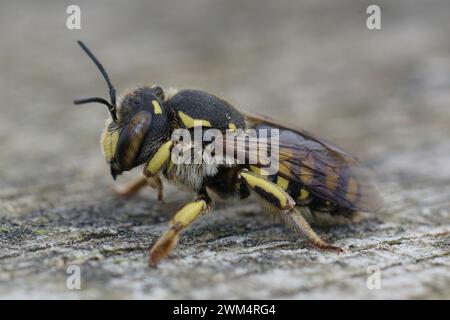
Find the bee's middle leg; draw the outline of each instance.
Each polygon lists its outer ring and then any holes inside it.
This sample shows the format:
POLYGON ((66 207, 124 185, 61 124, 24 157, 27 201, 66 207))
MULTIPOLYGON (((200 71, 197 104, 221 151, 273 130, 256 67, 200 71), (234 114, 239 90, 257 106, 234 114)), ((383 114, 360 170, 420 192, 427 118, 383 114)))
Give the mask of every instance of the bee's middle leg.
POLYGON ((161 178, 158 176, 153 176, 149 177, 141 176, 131 181, 127 184, 123 186, 119 186, 115 185, 112 187, 112 191, 117 195, 122 197, 127 198, 131 197, 138 193, 141 189, 148 185, 152 188, 157 190, 158 194, 158 200, 163 202, 163 186, 161 178))
POLYGON ((180 233, 191 224, 203 213, 211 209, 211 200, 206 193, 200 193, 195 200, 187 204, 176 213, 174 217, 170 220, 168 229, 158 240, 153 246, 150 251, 149 258, 149 266, 155 266, 162 259, 166 257, 177 243, 180 233))

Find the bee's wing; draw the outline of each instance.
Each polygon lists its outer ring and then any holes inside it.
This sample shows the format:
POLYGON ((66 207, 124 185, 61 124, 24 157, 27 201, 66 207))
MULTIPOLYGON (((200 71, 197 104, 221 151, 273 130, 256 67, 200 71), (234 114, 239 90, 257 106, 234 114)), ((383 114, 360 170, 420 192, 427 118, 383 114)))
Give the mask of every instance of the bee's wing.
POLYGON ((332 143, 325 140, 325 139, 317 137, 312 133, 305 130, 283 122, 278 120, 273 119, 267 116, 243 110, 239 111, 245 116, 247 123, 249 127, 254 127, 260 124, 266 124, 271 126, 274 128, 280 128, 292 131, 297 133, 313 141, 317 142, 322 145, 331 150, 351 158, 355 159, 352 155, 348 153, 332 143))
MULTIPOLYGON (((264 128, 269 129, 279 129, 279 170, 277 174, 289 181, 293 181, 303 186, 313 194, 324 200, 328 200, 344 208, 367 212, 375 212, 383 208, 383 201, 375 185, 373 184, 370 171, 359 163, 355 158, 338 147, 314 136, 306 131, 292 128, 284 124, 276 123, 270 119, 244 113, 251 127, 258 129, 264 128)), ((242 145, 249 153, 258 152, 257 149, 242 145)), ((269 144, 271 140, 263 139, 269 144)))

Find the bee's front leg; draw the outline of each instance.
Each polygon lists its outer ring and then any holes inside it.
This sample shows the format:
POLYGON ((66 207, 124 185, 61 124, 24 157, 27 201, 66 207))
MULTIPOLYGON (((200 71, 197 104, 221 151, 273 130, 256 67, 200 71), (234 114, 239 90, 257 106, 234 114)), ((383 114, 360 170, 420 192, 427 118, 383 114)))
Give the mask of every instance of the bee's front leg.
POLYGON ((153 246, 150 251, 149 258, 149 265, 154 266, 159 263, 160 260, 166 257, 177 243, 180 233, 191 224, 203 213, 211 209, 211 200, 206 193, 199 194, 195 200, 187 204, 176 213, 169 223, 169 228, 158 240, 153 246))
POLYGON ((111 188, 114 194, 115 194, 121 197, 128 198, 134 195, 140 191, 141 189, 147 185, 147 180, 145 176, 141 176, 141 177, 136 178, 125 185, 113 185, 111 188))
POLYGON ((149 177, 141 176, 131 181, 127 184, 123 186, 118 186, 116 185, 112 186, 113 193, 121 197, 128 198, 133 196, 139 192, 143 188, 148 185, 152 188, 157 190, 158 194, 158 200, 163 203, 163 186, 161 178, 158 176, 153 176, 149 177))

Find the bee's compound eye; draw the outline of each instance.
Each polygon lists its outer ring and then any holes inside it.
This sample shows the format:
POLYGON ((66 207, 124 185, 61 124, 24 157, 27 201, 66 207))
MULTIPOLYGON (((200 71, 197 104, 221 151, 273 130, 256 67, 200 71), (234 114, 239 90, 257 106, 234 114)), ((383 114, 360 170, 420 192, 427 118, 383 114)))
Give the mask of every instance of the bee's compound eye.
POLYGON ((122 170, 129 170, 137 165, 135 161, 139 154, 146 134, 150 127, 152 119, 152 113, 145 111, 140 111, 132 117, 126 127, 121 130, 120 137, 114 140, 118 148, 114 148, 114 158, 122 170))
POLYGON ((108 124, 105 129, 103 131, 101 137, 101 141, 100 141, 102 149, 102 152, 107 162, 111 162, 114 157, 116 148, 119 138, 119 133, 117 130, 113 131, 108 130, 108 124))

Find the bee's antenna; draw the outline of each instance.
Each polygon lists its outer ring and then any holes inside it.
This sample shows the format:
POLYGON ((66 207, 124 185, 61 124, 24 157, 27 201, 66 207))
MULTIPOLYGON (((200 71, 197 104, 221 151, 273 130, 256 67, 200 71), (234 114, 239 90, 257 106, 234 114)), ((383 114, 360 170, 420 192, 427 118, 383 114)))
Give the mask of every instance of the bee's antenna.
POLYGON ((72 102, 77 105, 81 104, 90 103, 94 102, 103 104, 107 106, 109 110, 114 121, 118 120, 117 119, 116 112, 116 108, 108 101, 103 98, 99 97, 91 97, 93 98, 76 99, 72 102))
POLYGON ((114 121, 117 120, 116 109, 116 91, 110 80, 109 76, 102 65, 98 60, 82 41, 79 40, 77 41, 80 46, 92 60, 99 70, 107 83, 109 90, 110 98, 110 102, 102 98, 98 97, 74 100, 74 104, 81 104, 94 102, 101 103, 107 105, 112 117, 114 121))

